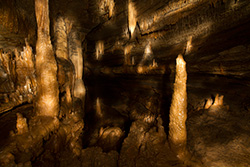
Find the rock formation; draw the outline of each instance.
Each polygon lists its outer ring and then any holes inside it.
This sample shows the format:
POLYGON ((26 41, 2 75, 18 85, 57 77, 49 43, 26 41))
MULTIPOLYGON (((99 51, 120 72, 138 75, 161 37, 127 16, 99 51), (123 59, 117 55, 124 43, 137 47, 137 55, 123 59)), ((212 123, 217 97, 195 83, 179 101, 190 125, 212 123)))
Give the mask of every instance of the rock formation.
POLYGON ((174 87, 174 91, 172 96, 172 100, 171 104, 169 118, 170 116, 169 131, 169 140, 172 150, 178 155, 176 156, 182 160, 184 159, 187 153, 186 147, 187 135, 186 129, 187 109, 187 95, 186 84, 187 80, 186 63, 183 58, 182 55, 178 55, 178 56, 176 60, 176 70, 174 87))
POLYGON ((250 4, 248 0, 110 0, 0 0, 0 166, 57 166, 61 167, 68 166, 132 166, 193 167, 250 166, 250 123, 250 98, 249 94, 250 76, 250 30, 250 4))
POLYGON ((37 95, 35 103, 36 107, 36 111, 39 115, 57 117, 59 110, 59 92, 57 78, 57 64, 55 58, 53 49, 50 38, 50 30, 49 7, 49 0, 35 0, 35 6, 37 25, 37 32, 36 55, 36 65, 37 87, 37 95))

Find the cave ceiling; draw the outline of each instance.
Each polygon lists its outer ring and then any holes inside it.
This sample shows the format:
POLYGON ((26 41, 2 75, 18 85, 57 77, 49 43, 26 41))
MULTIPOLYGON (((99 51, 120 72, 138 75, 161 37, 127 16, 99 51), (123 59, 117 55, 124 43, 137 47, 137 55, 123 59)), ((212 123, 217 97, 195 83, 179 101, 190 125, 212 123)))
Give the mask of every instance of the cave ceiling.
MULTIPOLYGON (((239 77, 249 77, 248 60, 243 60, 249 52, 250 22, 250 5, 248 0, 156 0, 143 0, 131 1, 135 15, 136 23, 133 34, 130 33, 128 16, 129 14, 128 5, 129 1, 116 0, 112 6, 110 1, 92 0, 50 0, 51 30, 58 16, 62 16, 66 19, 73 21, 74 26, 81 33, 82 39, 82 43, 86 44, 84 48, 85 58, 85 68, 92 69, 96 67, 118 67, 123 65, 124 61, 124 50, 127 46, 131 46, 130 53, 134 58, 135 64, 139 63, 145 51, 145 47, 149 44, 152 49, 152 55, 159 66, 171 66, 178 54, 184 54, 187 62, 189 72, 201 72, 217 74, 227 74, 239 77), (104 45, 104 53, 99 61, 96 60, 96 45, 97 41, 102 41, 104 45), (235 58, 235 52, 239 53, 243 59, 239 58, 235 58), (187 44, 191 46, 191 52, 187 52, 187 44), (241 72, 238 72, 238 68, 242 68, 241 72)), ((0 26, 0 48, 6 50, 16 48, 22 48, 24 45, 24 38, 28 38, 30 44, 35 50, 36 34, 36 24, 34 8, 34 1, 30 0, 25 0, 7 1, 1 0, 0 19, 2 23, 0 26)), ((53 31, 51 31, 52 41, 53 43, 53 31)))

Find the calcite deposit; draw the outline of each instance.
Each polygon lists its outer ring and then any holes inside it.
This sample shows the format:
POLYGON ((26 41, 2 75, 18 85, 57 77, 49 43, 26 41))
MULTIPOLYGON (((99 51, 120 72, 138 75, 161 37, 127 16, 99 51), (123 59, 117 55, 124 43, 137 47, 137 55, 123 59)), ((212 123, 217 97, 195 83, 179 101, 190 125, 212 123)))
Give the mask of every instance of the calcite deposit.
POLYGON ((0 0, 0 166, 7 167, 45 167, 49 166, 64 167, 74 166, 79 167, 125 167, 129 166, 154 167, 250 167, 250 125, 249 121, 250 117, 250 40, 250 0, 53 0, 0 0))
POLYGON ((170 113, 169 118, 170 116, 169 131, 169 139, 170 145, 172 149, 177 155, 178 158, 183 159, 184 159, 187 153, 186 147, 187 135, 186 129, 187 109, 187 95, 186 84, 187 80, 186 63, 183 58, 182 55, 178 55, 177 59, 176 60, 176 71, 174 87, 174 91, 172 96, 172 100, 170 109, 170 113))

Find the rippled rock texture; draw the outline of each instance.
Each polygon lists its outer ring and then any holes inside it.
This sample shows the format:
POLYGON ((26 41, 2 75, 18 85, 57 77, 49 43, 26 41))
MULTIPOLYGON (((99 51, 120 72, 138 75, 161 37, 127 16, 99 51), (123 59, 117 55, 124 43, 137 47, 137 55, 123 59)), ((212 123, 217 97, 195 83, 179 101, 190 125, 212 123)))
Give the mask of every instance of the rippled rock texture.
POLYGON ((153 166, 179 166, 221 167, 250 166, 249 119, 250 106, 249 99, 250 71, 249 67, 250 59, 250 3, 246 0, 100 0, 8 0, 0 0, 0 146, 0 166, 153 166), (184 55, 181 62, 178 55, 184 55))

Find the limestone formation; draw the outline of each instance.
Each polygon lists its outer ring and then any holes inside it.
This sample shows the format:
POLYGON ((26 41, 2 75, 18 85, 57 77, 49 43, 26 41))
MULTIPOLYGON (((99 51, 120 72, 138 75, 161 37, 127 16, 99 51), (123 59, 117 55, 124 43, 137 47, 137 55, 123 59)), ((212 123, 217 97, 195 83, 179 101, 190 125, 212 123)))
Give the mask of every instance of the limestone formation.
POLYGON ((0 0, 0 166, 7 167, 55 166, 62 167, 74 166, 99 167, 135 166, 144 167, 193 167, 250 166, 250 95, 250 55, 250 4, 248 0, 72 0, 0 0))
POLYGON ((19 113, 17 113, 17 121, 16 126, 17 130, 17 134, 22 134, 28 132, 28 127, 26 118, 25 118, 19 113))
POLYGON ((174 87, 174 91, 172 96, 172 100, 171 104, 169 118, 170 116, 169 131, 169 140, 171 148, 177 155, 177 157, 181 159, 181 160, 185 158, 186 154, 186 149, 187 135, 186 129, 187 109, 187 97, 186 84, 187 80, 186 63, 183 58, 182 55, 178 55, 177 59, 176 60, 176 70, 174 87))
POLYGON ((35 103, 36 109, 37 115, 57 117, 59 110, 59 94, 57 78, 57 64, 55 59, 50 37, 50 30, 49 7, 49 0, 35 0, 35 8, 37 24, 37 32, 36 55, 36 65, 37 87, 37 95, 35 103))

